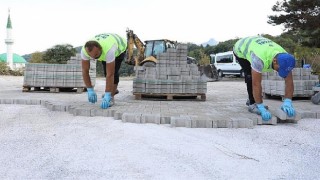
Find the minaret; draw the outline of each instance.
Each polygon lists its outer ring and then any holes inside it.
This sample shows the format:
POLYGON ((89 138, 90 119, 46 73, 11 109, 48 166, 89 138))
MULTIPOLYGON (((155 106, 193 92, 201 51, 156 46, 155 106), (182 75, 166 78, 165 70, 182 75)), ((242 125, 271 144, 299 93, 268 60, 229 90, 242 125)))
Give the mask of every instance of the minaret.
POLYGON ((12 26, 10 16, 10 8, 8 11, 7 28, 7 39, 6 37, 5 42, 7 46, 7 64, 9 65, 10 69, 11 69, 15 68, 13 66, 13 55, 12 46, 14 42, 14 40, 12 38, 12 26))

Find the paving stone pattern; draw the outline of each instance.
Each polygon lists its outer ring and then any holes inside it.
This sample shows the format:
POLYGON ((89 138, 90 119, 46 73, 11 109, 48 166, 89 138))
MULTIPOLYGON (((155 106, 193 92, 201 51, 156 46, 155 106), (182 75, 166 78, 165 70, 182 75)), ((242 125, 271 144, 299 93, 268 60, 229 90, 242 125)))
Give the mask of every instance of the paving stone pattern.
POLYGON ((182 101, 175 102, 157 101, 147 101, 143 102, 135 100, 123 101, 118 103, 114 106, 103 110, 96 104, 89 104, 85 102, 81 103, 77 102, 64 103, 56 101, 52 101, 31 99, 0 99, 0 104, 40 105, 43 106, 52 111, 58 111, 71 113, 75 116, 82 116, 93 117, 97 116, 112 117, 116 120, 129 123, 150 123, 162 125, 166 124, 172 127, 203 128, 252 128, 257 125, 275 125, 280 122, 293 123, 297 123, 302 118, 311 118, 320 119, 320 112, 312 112, 308 111, 298 112, 295 117, 287 117, 285 113, 281 110, 271 111, 274 116, 270 121, 262 121, 261 117, 257 115, 249 113, 240 113, 232 112, 232 107, 226 104, 224 108, 222 108, 223 104, 216 104, 220 108, 219 112, 213 110, 218 108, 213 104, 210 105, 199 102, 195 102, 190 105, 186 106, 186 103, 182 101), (195 111, 195 106, 197 107, 197 111, 195 111))

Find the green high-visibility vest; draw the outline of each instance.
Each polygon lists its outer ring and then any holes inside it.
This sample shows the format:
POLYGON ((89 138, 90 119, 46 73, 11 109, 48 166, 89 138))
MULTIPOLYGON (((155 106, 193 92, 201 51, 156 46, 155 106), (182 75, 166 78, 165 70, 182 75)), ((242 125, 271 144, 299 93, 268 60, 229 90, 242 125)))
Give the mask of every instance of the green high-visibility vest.
MULTIPOLYGON (((95 41, 99 43, 102 48, 102 53, 100 57, 96 60, 103 61, 105 61, 107 52, 111 49, 114 44, 117 44, 118 49, 117 49, 115 53, 115 57, 117 57, 127 49, 127 44, 125 39, 118 35, 117 34, 105 33, 106 34, 101 34, 97 35, 89 41, 95 41)), ((85 47, 83 45, 82 50, 84 54, 84 55, 90 58, 90 57, 86 51, 85 47)))
POLYGON ((277 54, 282 53, 286 53, 285 48, 284 50, 281 46, 274 42, 269 39, 265 38, 261 36, 255 36, 253 37, 249 37, 243 38, 237 41, 234 46, 233 50, 236 55, 237 56, 241 58, 246 59, 251 63, 252 61, 251 54, 252 52, 263 61, 264 65, 262 72, 267 72, 271 70, 271 65, 273 60, 277 54))

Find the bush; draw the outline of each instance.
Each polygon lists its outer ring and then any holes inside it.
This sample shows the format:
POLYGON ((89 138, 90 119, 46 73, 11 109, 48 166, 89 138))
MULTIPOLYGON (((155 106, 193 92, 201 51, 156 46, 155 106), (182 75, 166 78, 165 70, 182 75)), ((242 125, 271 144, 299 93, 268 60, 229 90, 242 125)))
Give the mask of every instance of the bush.
POLYGON ((10 70, 10 69, 5 62, 0 62, 0 75, 6 75, 19 76, 23 76, 24 74, 24 69, 12 70, 10 70))

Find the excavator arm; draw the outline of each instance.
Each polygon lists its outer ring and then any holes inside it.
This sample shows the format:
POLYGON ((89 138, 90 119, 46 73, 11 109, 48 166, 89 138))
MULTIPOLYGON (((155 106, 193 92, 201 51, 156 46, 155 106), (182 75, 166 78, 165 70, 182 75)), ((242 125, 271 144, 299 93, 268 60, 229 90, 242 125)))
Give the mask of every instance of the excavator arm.
POLYGON ((130 65, 139 65, 140 62, 144 60, 145 45, 144 44, 138 37, 136 34, 134 34, 132 30, 128 29, 127 28, 126 34, 127 32, 127 48, 128 46, 127 54, 127 58, 126 63, 130 65), (134 45, 137 49, 137 56, 134 56, 134 45))

